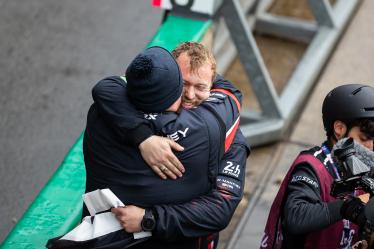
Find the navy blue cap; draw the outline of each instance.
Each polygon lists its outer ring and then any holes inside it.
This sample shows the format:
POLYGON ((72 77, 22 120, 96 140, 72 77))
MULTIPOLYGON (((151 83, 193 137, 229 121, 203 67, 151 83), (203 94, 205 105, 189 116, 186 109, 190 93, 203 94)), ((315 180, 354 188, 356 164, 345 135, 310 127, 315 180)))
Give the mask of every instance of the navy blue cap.
POLYGON ((165 111, 168 108, 181 96, 183 87, 183 81, 180 69, 176 61, 170 52, 162 47, 155 46, 147 49, 135 57, 135 59, 131 62, 126 71, 127 89, 127 93, 130 100, 136 107, 138 109, 148 113, 152 113, 165 111))

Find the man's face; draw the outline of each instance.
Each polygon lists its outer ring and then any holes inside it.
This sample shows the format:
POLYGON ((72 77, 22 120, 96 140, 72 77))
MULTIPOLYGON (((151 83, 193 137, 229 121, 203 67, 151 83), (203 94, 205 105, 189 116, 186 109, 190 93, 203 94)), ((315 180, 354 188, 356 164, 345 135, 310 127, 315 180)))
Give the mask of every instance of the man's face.
POLYGON ((200 104, 209 97, 212 84, 213 72, 210 63, 206 63, 197 70, 191 73, 190 63, 190 59, 187 53, 182 53, 176 60, 181 70, 182 75, 184 83, 183 91, 182 96, 182 106, 187 109, 192 108, 200 104))
POLYGON ((361 132, 359 127, 357 126, 355 126, 349 131, 348 136, 354 139, 354 140, 367 148, 372 151, 373 149, 373 140, 374 138, 367 136, 365 133, 361 132))

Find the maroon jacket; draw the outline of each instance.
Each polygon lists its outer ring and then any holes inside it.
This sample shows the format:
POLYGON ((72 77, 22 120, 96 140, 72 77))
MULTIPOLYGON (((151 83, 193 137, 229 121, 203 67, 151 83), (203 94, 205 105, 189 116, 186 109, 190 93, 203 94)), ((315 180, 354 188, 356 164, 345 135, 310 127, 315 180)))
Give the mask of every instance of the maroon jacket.
MULTIPOLYGON (((282 248, 283 238, 281 216, 283 209, 287 187, 295 168, 301 164, 306 163, 312 166, 317 175, 320 185, 320 190, 321 200, 324 202, 331 202, 336 199, 330 196, 331 185, 334 179, 327 170, 322 162, 314 156, 310 154, 300 154, 293 163, 281 185, 276 197, 271 208, 265 229, 265 233, 261 243, 261 249, 278 249, 282 248)), ((345 247, 340 245, 343 237, 342 235, 344 228, 344 221, 342 220, 318 231, 306 234, 303 248, 316 248, 320 249, 343 248, 345 247)), ((353 228, 355 238, 353 240, 354 242, 357 238, 357 226, 351 224, 351 228, 353 228)))

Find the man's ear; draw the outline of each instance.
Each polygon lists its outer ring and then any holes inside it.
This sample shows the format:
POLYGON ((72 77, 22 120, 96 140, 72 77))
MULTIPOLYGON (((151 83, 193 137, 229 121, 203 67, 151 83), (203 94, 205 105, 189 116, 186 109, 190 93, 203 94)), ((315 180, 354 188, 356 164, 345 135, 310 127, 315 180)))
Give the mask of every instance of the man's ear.
POLYGON ((339 120, 336 120, 333 125, 334 129, 334 133, 336 138, 338 139, 336 140, 339 140, 344 137, 347 131, 347 127, 345 123, 339 120))

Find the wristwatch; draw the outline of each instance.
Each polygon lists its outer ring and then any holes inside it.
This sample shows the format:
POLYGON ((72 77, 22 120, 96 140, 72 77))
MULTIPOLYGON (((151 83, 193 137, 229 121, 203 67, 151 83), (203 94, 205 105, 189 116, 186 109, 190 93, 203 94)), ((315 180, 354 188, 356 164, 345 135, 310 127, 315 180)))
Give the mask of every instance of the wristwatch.
POLYGON ((146 210, 145 208, 145 213, 141 222, 141 227, 143 231, 151 231, 155 228, 156 222, 155 217, 151 209, 147 208, 146 210))

